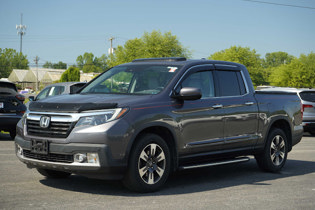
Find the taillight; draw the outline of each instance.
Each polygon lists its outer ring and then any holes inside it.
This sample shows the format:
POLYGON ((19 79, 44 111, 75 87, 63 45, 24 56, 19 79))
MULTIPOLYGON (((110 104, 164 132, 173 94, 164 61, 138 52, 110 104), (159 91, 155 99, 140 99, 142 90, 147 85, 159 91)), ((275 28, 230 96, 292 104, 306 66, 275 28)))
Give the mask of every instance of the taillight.
POLYGON ((306 111, 305 110, 305 108, 313 108, 313 105, 303 104, 302 107, 302 112, 306 111))
POLYGON ((16 97, 19 101, 24 102, 25 98, 23 95, 19 94, 17 95, 16 96, 16 97))

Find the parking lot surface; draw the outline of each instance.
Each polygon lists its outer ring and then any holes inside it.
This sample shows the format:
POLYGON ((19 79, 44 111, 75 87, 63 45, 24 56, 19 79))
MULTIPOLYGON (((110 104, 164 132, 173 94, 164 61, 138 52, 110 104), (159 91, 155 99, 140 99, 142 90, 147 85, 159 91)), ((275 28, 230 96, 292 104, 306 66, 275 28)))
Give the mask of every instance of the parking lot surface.
POLYGON ((44 178, 34 169, 29 169, 16 158, 14 147, 14 141, 10 140, 9 135, 0 134, 0 209, 138 209, 240 209, 314 209, 315 205, 315 138, 305 134, 302 140, 289 154, 287 162, 281 173, 267 173, 260 171, 254 159, 245 163, 190 170, 178 172, 171 176, 164 187, 158 192, 146 194, 140 194, 128 191, 119 181, 109 181, 89 179, 81 176, 73 175, 66 179, 53 180, 44 178))

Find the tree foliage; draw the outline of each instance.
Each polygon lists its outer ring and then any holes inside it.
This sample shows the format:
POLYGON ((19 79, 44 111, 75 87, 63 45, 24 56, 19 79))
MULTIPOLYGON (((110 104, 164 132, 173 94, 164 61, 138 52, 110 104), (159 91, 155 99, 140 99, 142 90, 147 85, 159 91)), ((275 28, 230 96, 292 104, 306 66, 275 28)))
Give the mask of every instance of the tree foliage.
POLYGON ((27 56, 20 53, 16 52, 16 50, 10 48, 6 48, 4 49, 0 48, 0 78, 7 78, 10 74, 13 69, 27 69, 29 68, 28 63, 29 65, 29 61, 27 60, 27 56))
POLYGON ((259 54, 257 54, 255 50, 251 50, 250 48, 246 47, 237 46, 233 46, 229 48, 215 53, 209 57, 209 59, 216 60, 229 61, 238 63, 242 64, 246 66, 251 76, 254 85, 258 85, 265 84, 266 79, 264 78, 264 74, 262 66, 262 59, 261 59, 259 54))
POLYGON ((86 73, 91 72, 102 72, 108 69, 107 64, 107 56, 103 54, 100 58, 94 57, 93 53, 89 53, 87 52, 83 54, 85 55, 81 55, 77 57, 77 65, 82 71, 86 73))
POLYGON ((302 55, 298 58, 294 58, 289 64, 284 64, 274 68, 270 76, 270 81, 271 85, 286 87, 295 87, 299 88, 304 87, 315 87, 315 52, 314 54, 313 52, 308 55, 300 54, 302 55))
POLYGON ((114 54, 109 56, 108 63, 110 67, 117 65, 128 62, 130 62, 135 59, 140 58, 166 57, 185 57, 190 58, 191 54, 187 48, 184 48, 178 40, 176 36, 171 34, 171 32, 167 32, 163 34, 159 31, 154 30, 150 33, 146 32, 144 34, 141 38, 136 38, 128 41, 122 46, 117 47, 114 54))
POLYGON ((59 69, 67 69, 67 64, 62 62, 62 61, 57 62, 59 63, 53 63, 46 61, 44 65, 43 64, 43 68, 59 69))
POLYGON ((74 67, 69 67, 61 76, 60 82, 65 82, 76 81, 80 81, 80 72, 78 68, 74 67))
POLYGON ((289 64, 294 58, 294 56, 287 54, 289 53, 279 51, 279 52, 266 53, 265 58, 264 60, 263 58, 263 64, 264 68, 275 67, 279 66, 283 64, 289 64))

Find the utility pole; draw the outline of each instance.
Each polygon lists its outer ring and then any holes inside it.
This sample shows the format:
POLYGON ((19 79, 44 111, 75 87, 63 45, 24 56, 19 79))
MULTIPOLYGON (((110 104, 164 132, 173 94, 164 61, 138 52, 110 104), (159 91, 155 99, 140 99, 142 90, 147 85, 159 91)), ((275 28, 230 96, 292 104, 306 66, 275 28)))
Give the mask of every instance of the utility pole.
POLYGON ((38 64, 39 58, 37 55, 34 60, 34 61, 36 65, 36 93, 37 95, 38 87, 38 80, 39 82, 38 77, 38 64))
POLYGON ((113 43, 114 37, 110 37, 109 39, 110 43, 109 55, 113 54, 114 51, 112 43, 113 43))
POLYGON ((21 23, 20 25, 16 25, 17 33, 19 36, 20 34, 20 53, 22 53, 22 36, 25 35, 26 32, 22 30, 26 30, 26 26, 24 25, 22 25, 23 14, 21 12, 21 23))

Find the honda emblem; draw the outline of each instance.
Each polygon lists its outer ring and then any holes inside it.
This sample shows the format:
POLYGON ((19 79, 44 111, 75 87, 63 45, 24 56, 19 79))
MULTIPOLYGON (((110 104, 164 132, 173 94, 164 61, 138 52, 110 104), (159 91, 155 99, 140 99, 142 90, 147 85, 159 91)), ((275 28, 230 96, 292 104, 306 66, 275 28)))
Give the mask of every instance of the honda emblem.
POLYGON ((40 127, 43 128, 48 128, 50 123, 50 117, 48 116, 42 116, 40 119, 40 127))

